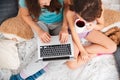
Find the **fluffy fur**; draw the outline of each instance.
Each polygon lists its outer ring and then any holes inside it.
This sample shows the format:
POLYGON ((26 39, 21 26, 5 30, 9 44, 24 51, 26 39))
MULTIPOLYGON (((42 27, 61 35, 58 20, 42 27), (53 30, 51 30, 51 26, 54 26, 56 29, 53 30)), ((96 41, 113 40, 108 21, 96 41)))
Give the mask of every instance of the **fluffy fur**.
POLYGON ((103 25, 108 26, 116 22, 120 22, 120 12, 118 11, 107 9, 105 9, 104 14, 104 18, 105 24, 103 25))
POLYGON ((30 26, 27 25, 24 21, 23 19, 22 21, 22 19, 19 14, 18 16, 11 18, 3 22, 0 27, 0 32, 2 32, 4 34, 10 34, 11 36, 11 34, 16 36, 15 38, 17 38, 17 36, 21 38, 26 39, 27 40, 32 38, 34 34, 33 33, 32 28, 31 30, 30 26))
POLYGON ((105 36, 106 35, 110 38, 118 45, 120 45, 120 28, 119 28, 116 26, 112 28, 105 32, 105 36))

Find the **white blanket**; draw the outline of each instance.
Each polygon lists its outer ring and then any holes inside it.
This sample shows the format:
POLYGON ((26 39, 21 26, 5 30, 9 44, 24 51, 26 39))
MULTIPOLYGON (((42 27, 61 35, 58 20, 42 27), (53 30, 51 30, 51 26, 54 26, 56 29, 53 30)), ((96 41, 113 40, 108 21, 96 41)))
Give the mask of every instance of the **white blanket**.
POLYGON ((50 71, 44 74, 44 75, 37 79, 38 80, 119 80, 117 70, 115 64, 114 57, 111 55, 103 55, 92 59, 91 61, 86 64, 82 66, 78 69, 73 71, 68 69, 65 64, 60 66, 56 66, 58 67, 53 70, 50 70, 50 71))

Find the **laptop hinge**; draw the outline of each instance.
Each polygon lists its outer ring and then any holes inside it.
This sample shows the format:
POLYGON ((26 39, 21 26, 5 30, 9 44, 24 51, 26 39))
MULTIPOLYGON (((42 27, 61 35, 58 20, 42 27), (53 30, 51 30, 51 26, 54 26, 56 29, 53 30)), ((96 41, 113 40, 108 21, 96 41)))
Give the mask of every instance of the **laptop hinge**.
POLYGON ((60 57, 48 58, 43 58, 43 61, 47 61, 54 60, 61 60, 70 59, 70 57, 68 56, 64 56, 66 57, 60 57))

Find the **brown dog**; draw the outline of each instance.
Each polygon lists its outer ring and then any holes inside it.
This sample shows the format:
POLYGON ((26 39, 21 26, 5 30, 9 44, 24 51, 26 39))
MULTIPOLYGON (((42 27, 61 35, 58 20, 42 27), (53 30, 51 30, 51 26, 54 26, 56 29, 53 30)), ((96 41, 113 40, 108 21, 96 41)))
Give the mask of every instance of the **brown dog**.
POLYGON ((116 26, 112 28, 105 32, 105 36, 106 35, 110 38, 118 45, 120 45, 120 28, 116 26))

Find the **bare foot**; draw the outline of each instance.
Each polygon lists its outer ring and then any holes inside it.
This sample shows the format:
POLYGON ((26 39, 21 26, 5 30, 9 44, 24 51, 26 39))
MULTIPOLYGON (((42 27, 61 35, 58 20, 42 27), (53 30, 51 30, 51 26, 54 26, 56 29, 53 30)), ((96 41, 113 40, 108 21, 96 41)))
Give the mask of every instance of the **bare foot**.
POLYGON ((77 60, 73 60, 71 61, 67 61, 66 64, 68 67, 69 68, 73 70, 77 68, 78 67, 78 63, 77 60))
POLYGON ((66 64, 68 67, 69 68, 73 70, 77 69, 78 68, 82 65, 86 63, 90 60, 90 58, 86 60, 82 60, 80 56, 78 59, 71 61, 67 61, 66 64))

